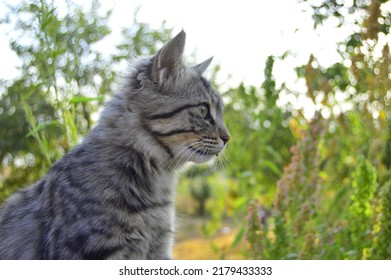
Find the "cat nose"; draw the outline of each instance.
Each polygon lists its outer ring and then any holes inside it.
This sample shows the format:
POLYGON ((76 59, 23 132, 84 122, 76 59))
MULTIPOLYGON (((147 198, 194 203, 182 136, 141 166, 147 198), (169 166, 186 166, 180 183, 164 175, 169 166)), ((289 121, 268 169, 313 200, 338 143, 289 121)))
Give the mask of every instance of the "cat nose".
POLYGON ((230 136, 227 132, 227 134, 221 134, 220 137, 223 141, 224 143, 224 145, 228 143, 227 142, 230 140, 230 136))
POLYGON ((222 125, 218 128, 218 132, 219 136, 222 140, 225 146, 226 143, 227 145, 227 143, 230 139, 230 135, 228 131, 228 130, 224 124, 222 125))

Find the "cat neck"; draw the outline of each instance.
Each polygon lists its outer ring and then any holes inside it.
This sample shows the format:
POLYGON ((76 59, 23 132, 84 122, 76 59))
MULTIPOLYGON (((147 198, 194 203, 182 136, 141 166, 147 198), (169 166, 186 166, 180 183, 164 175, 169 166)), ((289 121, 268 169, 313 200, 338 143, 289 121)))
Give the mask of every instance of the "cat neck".
POLYGON ((95 154, 100 158, 98 159, 105 161, 109 164, 113 164, 125 166, 132 165, 140 173, 146 176, 155 176, 159 174, 176 174, 178 169, 180 168, 167 153, 155 145, 152 140, 148 139, 149 136, 141 135, 139 130, 134 131, 130 130, 129 133, 129 138, 126 139, 116 134, 116 128, 105 127, 101 122, 97 127, 94 128, 84 141, 84 144, 95 154))

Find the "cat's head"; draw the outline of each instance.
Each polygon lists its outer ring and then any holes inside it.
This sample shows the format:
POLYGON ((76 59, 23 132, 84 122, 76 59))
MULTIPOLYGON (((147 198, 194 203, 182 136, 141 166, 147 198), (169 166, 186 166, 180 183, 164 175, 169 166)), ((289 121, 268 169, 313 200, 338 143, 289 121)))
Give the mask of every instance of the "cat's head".
POLYGON ((223 121, 223 105, 221 97, 212 87, 210 83, 202 75, 211 62, 211 58, 195 66, 189 67, 185 66, 182 58, 184 49, 186 33, 182 31, 157 52, 152 58, 139 60, 133 67, 133 74, 127 85, 132 87, 127 96, 128 110, 138 115, 143 130, 151 139, 156 148, 160 148, 160 152, 165 153, 173 162, 182 163, 189 161, 200 163, 205 162, 222 152, 230 138, 229 133, 223 121))

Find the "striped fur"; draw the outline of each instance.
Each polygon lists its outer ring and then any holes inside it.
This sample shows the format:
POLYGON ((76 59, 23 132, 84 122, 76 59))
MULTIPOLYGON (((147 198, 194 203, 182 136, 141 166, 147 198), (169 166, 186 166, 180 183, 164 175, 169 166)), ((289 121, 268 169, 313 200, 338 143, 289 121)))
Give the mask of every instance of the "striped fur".
POLYGON ((222 151, 230 137, 222 119, 222 102, 220 97, 201 75, 210 63, 210 59, 194 67, 185 67, 181 61, 185 42, 185 34, 183 30, 153 57, 138 59, 132 63, 130 72, 122 88, 106 106, 97 125, 81 144, 52 166, 47 175, 39 181, 15 194, 0 209, 0 259, 170 259, 174 235, 176 170, 189 160, 198 163, 207 161, 222 151))

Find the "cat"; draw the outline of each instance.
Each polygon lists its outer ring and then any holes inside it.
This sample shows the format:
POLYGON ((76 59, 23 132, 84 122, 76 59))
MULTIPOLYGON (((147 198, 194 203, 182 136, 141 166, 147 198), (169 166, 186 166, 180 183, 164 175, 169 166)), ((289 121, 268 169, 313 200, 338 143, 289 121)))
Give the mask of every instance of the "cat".
POLYGON ((223 106, 221 97, 202 75, 211 62, 212 58, 192 67, 185 66, 182 58, 185 45, 186 34, 183 30, 151 57, 135 59, 121 89, 106 105, 97 124, 82 142, 51 167, 45 177, 10 197, 0 209, 0 259, 171 259, 174 239, 175 209, 174 202, 177 170, 187 162, 203 163, 222 152, 230 136, 222 118, 223 106))

